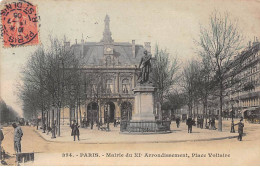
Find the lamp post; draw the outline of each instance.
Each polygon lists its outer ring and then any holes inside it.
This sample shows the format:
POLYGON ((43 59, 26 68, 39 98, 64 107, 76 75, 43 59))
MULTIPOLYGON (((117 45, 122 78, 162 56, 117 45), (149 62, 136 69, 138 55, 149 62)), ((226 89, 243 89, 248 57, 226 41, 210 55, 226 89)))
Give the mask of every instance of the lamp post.
POLYGON ((233 108, 234 103, 234 99, 232 98, 230 101, 232 107, 231 116, 232 120, 231 125, 231 131, 229 132, 234 133, 235 133, 234 124, 234 118, 233 120, 234 116, 233 118, 234 114, 234 106, 233 108))

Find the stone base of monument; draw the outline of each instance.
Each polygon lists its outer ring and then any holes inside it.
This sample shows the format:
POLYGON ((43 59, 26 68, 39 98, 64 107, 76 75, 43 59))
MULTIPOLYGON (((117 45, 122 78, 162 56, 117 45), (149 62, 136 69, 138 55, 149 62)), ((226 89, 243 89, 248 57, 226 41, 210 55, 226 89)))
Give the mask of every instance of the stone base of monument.
POLYGON ((132 91, 134 91, 135 97, 135 113, 132 117, 132 120, 128 121, 126 124, 125 130, 121 130, 122 133, 166 133, 170 131, 170 126, 169 124, 161 121, 156 120, 155 117, 155 110, 154 97, 155 87, 154 87, 150 85, 139 85, 132 91))

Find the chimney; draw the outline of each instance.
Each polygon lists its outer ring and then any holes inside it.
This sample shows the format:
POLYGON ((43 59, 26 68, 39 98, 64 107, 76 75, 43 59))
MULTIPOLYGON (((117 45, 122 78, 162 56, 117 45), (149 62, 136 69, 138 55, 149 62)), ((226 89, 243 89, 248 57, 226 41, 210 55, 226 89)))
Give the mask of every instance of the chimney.
POLYGON ((82 33, 81 46, 81 56, 83 56, 84 52, 84 42, 83 35, 82 33))
POLYGON ((151 43, 149 42, 144 42, 144 48, 148 51, 146 52, 151 53, 151 43))
POLYGON ((249 49, 251 46, 251 41, 249 41, 249 49))
POLYGON ((135 51, 135 40, 132 40, 132 50, 133 58, 137 57, 136 56, 135 51))
POLYGON ((253 41, 252 45, 253 47, 256 43, 257 45, 258 38, 254 36, 254 43, 253 41))
POLYGON ((75 39, 75 44, 77 44, 77 39, 75 39))
POLYGON ((70 48, 70 42, 64 42, 64 47, 65 51, 68 51, 70 48))
POLYGON ((81 43, 84 44, 83 32, 82 35, 81 43))

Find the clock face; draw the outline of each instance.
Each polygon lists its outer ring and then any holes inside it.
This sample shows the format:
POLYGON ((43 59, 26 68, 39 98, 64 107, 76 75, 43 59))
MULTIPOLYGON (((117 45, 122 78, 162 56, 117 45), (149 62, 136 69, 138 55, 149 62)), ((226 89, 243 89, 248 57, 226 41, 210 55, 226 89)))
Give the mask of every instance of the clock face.
POLYGON ((113 47, 109 46, 105 46, 104 49, 104 54, 113 54, 113 47))
POLYGON ((112 49, 108 47, 109 48, 106 48, 107 53, 108 52, 112 51, 112 49))

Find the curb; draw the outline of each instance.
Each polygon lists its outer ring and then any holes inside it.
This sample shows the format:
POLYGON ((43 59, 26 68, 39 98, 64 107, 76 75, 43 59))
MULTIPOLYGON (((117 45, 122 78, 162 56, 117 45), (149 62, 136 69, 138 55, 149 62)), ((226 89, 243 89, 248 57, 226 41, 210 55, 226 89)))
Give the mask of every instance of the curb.
POLYGON ((119 134, 130 135, 146 135, 161 134, 166 134, 173 133, 171 131, 167 131, 155 132, 131 132, 125 131, 127 132, 119 132, 119 134))
POLYGON ((134 144, 151 143, 173 143, 188 142, 192 142, 207 141, 222 140, 226 139, 230 139, 237 138, 237 136, 231 136, 215 138, 205 139, 188 140, 176 140, 160 141, 140 141, 136 142, 134 141, 118 142, 80 142, 68 141, 64 142, 60 141, 56 141, 48 140, 45 138, 40 134, 37 131, 33 130, 36 133, 43 139, 47 142, 58 143, 65 143, 82 144, 134 144))

